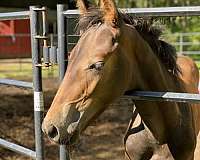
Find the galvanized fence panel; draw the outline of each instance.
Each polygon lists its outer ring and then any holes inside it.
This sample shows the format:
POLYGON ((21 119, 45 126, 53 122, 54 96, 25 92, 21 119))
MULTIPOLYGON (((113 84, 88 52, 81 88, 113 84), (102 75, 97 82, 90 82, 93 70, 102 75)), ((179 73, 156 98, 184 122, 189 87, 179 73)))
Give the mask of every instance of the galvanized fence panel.
POLYGON ((2 139, 0 139, 0 146, 35 159, 38 160, 44 160, 44 152, 43 137, 41 127, 41 123, 43 118, 43 114, 44 110, 43 109, 44 105, 42 93, 42 80, 41 67, 36 66, 40 63, 40 51, 38 50, 39 46, 39 42, 37 38, 36 37, 39 33, 39 25, 40 21, 38 18, 38 11, 41 9, 34 6, 32 6, 29 11, 18 12, 0 13, 0 20, 7 20, 26 19, 30 19, 31 36, 32 46, 31 45, 32 49, 33 71, 33 84, 29 82, 20 81, 8 79, 0 79, 0 85, 6 85, 11 86, 22 87, 28 89, 33 89, 34 91, 34 113, 35 135, 35 148, 36 152, 18 145, 7 141, 2 139))

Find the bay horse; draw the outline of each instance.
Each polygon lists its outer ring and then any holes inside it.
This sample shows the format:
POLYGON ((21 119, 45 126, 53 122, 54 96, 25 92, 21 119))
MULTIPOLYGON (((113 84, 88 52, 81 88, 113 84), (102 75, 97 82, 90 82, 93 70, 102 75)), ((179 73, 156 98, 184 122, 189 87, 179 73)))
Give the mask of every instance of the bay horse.
MULTIPOLYGON (((93 7, 85 0, 78 0, 77 2, 81 15, 79 25, 81 36, 77 44, 73 49, 69 58, 70 63, 63 81, 43 122, 43 130, 51 140, 57 143, 68 145, 76 141, 78 137, 96 117, 100 115, 113 101, 121 96, 126 92, 135 90, 146 91, 179 92, 198 93, 199 72, 195 64, 190 58, 183 56, 177 56, 174 48, 169 44, 159 39, 161 31, 152 25, 150 22, 143 19, 131 17, 124 13, 120 13, 113 0, 100 0, 99 7, 93 7)), ((127 135, 125 143, 126 158, 132 160, 141 160, 158 159, 163 160, 167 159, 184 160, 200 160, 199 143, 197 139, 200 127, 200 106, 196 104, 164 102, 134 101, 137 113, 129 127, 132 133, 127 135)))

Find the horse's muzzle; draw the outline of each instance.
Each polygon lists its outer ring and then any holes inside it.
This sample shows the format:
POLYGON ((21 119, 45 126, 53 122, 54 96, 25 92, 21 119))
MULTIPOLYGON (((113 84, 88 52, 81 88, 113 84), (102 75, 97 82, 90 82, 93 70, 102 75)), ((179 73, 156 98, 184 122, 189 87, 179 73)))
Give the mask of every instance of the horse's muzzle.
POLYGON ((66 144, 70 143, 72 137, 74 137, 74 133, 75 134, 77 133, 79 129, 78 126, 81 118, 83 114, 84 113, 79 113, 79 115, 76 120, 72 121, 70 124, 66 124, 62 126, 54 124, 49 121, 45 119, 43 122, 42 127, 43 132, 49 137, 49 139, 56 143, 61 144, 66 144))
POLYGON ((59 143, 60 139, 60 133, 58 128, 52 124, 49 124, 44 121, 42 125, 42 129, 44 133, 48 136, 49 139, 57 143, 59 143))

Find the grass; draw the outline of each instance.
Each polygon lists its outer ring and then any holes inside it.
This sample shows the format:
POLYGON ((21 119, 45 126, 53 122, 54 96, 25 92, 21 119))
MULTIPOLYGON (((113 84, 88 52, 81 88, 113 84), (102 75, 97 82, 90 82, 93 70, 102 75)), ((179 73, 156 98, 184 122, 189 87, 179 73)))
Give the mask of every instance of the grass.
POLYGON ((196 61, 196 63, 198 67, 199 71, 200 69, 200 61, 196 61))
MULTIPOLYGON (((26 79, 32 79, 32 64, 30 59, 22 60, 22 61, 18 59, 16 60, 0 60, 0 78, 9 78, 26 79)), ((58 67, 56 64, 55 66, 47 68, 48 67, 43 67, 42 69, 42 73, 44 78, 53 77, 57 77, 58 75, 58 67)))

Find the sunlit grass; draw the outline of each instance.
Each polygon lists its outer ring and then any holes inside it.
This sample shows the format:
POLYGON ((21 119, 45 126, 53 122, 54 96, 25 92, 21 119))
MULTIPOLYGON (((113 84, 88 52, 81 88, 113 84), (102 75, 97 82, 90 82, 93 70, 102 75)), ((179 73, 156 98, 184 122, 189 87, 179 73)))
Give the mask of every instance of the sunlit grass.
POLYGON ((198 67, 199 71, 200 69, 200 61, 196 61, 196 63, 198 67))
MULTIPOLYGON (((32 65, 31 61, 22 62, 15 60, 0 60, 0 78, 9 78, 26 79, 32 79, 32 65)), ((58 75, 58 66, 56 65, 52 67, 43 67, 42 70, 42 74, 44 78, 53 77, 57 77, 58 75)))

